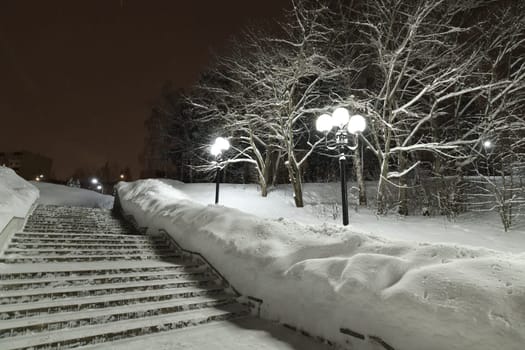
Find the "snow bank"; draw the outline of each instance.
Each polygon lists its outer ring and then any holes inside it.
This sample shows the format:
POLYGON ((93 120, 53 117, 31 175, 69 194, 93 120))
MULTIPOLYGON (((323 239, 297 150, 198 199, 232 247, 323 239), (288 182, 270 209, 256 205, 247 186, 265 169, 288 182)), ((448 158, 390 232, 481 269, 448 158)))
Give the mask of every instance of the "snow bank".
POLYGON ((522 350, 525 338, 525 255, 505 253, 487 249, 455 245, 390 241, 370 235, 359 234, 335 225, 303 225, 284 219, 274 220, 261 218, 226 207, 195 203, 174 183, 170 184, 156 180, 144 180, 131 183, 120 183, 117 188, 123 209, 134 216, 140 226, 148 226, 151 233, 163 227, 185 248, 200 252, 243 294, 263 299, 262 316, 280 321, 356 349, 382 349, 368 337, 364 341, 341 333, 340 327, 365 335, 379 337, 398 350, 489 349, 522 350))
POLYGON ((40 197, 37 202, 41 204, 52 205, 86 207, 110 209, 113 205, 114 196, 104 195, 94 191, 49 183, 41 182, 32 182, 40 191, 40 197))
MULTIPOLYGON (((373 208, 355 208, 355 201, 350 200, 350 229, 356 232, 374 235, 394 241, 402 241, 443 243, 443 242, 480 247, 515 253, 525 253, 525 222, 514 221, 515 226, 508 232, 504 231, 498 214, 494 212, 474 212, 464 213, 451 220, 444 216, 401 216, 397 215, 377 216, 373 208)), ((262 217, 272 219, 284 218, 307 224, 341 224, 340 183, 303 183, 304 208, 295 208, 292 185, 279 185, 271 189, 266 198, 261 197, 257 184, 220 184, 220 204, 262 217)), ((179 182, 172 185, 182 191, 194 201, 206 205, 214 203, 215 191, 215 183, 196 183, 186 184, 179 182)), ((173 180, 162 179, 161 181, 171 184, 173 180)))
POLYGON ((25 217, 32 205, 38 197, 39 193, 38 189, 20 177, 10 168, 0 166, 0 233, 13 217, 25 217))

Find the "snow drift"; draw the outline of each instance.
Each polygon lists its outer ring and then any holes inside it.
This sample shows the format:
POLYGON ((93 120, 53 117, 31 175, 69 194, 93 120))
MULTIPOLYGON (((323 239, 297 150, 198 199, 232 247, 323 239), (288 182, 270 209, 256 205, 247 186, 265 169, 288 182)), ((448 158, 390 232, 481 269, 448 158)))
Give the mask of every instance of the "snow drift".
POLYGON ((489 349, 522 350, 525 338, 525 255, 505 253, 483 248, 446 244, 389 241, 375 236, 356 233, 346 228, 333 225, 304 225, 284 219, 276 220, 264 219, 229 208, 195 203, 174 183, 170 184, 156 180, 143 180, 130 183, 120 183, 117 187, 123 211, 134 216, 140 226, 147 226, 152 234, 162 227, 185 248, 202 253, 242 294, 262 299, 262 317, 288 324, 354 349, 382 349, 373 338, 378 336, 397 350, 489 349), (364 340, 340 333, 341 327, 366 336, 364 340))
POLYGON ((32 205, 39 196, 39 192, 37 188, 17 175, 12 169, 0 166, 0 233, 13 217, 25 217, 30 209, 32 205))

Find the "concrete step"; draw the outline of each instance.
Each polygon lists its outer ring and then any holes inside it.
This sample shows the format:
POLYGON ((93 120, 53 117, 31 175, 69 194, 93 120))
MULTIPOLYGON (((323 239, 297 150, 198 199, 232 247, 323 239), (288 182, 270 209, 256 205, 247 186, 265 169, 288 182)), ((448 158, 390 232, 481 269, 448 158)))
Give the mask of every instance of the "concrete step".
POLYGON ((48 301, 8 304, 0 305, 0 312, 3 320, 14 319, 24 317, 29 317, 37 315, 76 311, 87 309, 93 309, 124 305, 128 305, 147 302, 152 302, 201 296, 213 296, 217 294, 224 293, 223 287, 218 285, 212 286, 171 288, 133 292, 118 293, 96 296, 78 297, 48 301))
POLYGON ((28 220, 26 224, 27 226, 42 227, 46 226, 63 227, 82 227, 85 225, 102 228, 113 229, 130 229, 125 225, 119 223, 115 223, 115 224, 102 221, 103 220, 92 220, 82 219, 78 218, 80 219, 68 220, 63 219, 57 220, 41 220, 37 221, 32 219, 28 220))
POLYGON ((52 249, 96 249, 102 246, 107 249, 123 250, 144 249, 152 249, 160 245, 152 242, 126 243, 121 243, 121 242, 110 244, 103 244, 85 243, 81 242, 77 243, 36 243, 18 242, 8 244, 8 249, 13 250, 23 250, 27 249, 29 250, 52 249))
POLYGON ((107 223, 95 220, 76 219, 68 222, 64 220, 56 221, 40 221, 28 220, 25 227, 53 227, 62 228, 66 227, 77 228, 92 227, 103 228, 111 230, 128 230, 131 228, 120 224, 115 224, 107 223))
POLYGON ((122 239, 138 241, 161 240, 161 237, 151 236, 146 236, 135 234, 107 234, 93 233, 89 234, 67 233, 43 232, 24 232, 22 233, 16 233, 13 238, 40 239, 77 239, 84 240, 82 239, 95 240, 101 239, 106 240, 118 240, 122 239))
POLYGON ((72 255, 79 256, 102 255, 138 255, 142 253, 150 254, 154 252, 162 255, 171 253, 171 249, 166 246, 158 246, 139 249, 109 249, 104 246, 99 246, 98 249, 76 249, 72 247, 66 248, 58 248, 54 249, 50 248, 34 249, 24 249, 12 248, 5 250, 4 254, 7 255, 29 256, 48 255, 72 255))
POLYGON ((4 281, 17 280, 23 281, 29 279, 52 278, 63 277, 102 276, 110 274, 120 274, 144 272, 145 273, 149 272, 176 271, 184 271, 188 269, 201 268, 205 267, 201 263, 183 260, 167 262, 152 260, 144 261, 126 261, 124 265, 117 265, 113 262, 95 262, 69 263, 26 264, 8 265, 0 266, 0 280, 4 281))
POLYGON ((208 323, 214 321, 230 319, 246 316, 249 312, 247 308, 238 304, 231 304, 216 308, 210 308, 179 312, 168 315, 153 316, 144 318, 113 322, 109 324, 102 324, 79 327, 64 332, 63 330, 53 331, 20 337, 11 337, 0 339, 0 348, 4 350, 27 349, 60 348, 75 347, 149 334, 196 325, 208 323))
POLYGON ((146 253, 130 255, 124 255, 120 254, 110 255, 106 254, 98 255, 37 255, 29 256, 14 254, 5 255, 0 257, 0 262, 9 264, 22 263, 30 263, 28 262, 36 263, 59 262, 78 262, 101 261, 116 261, 120 260, 124 261, 131 260, 147 260, 151 259, 166 260, 181 258, 181 256, 176 253, 158 254, 151 252, 153 253, 146 253))
POLYGON ((51 244, 49 245, 58 244, 78 244, 93 245, 98 243, 99 246, 104 245, 115 245, 119 244, 138 245, 148 245, 163 244, 165 241, 155 240, 135 240, 132 238, 129 239, 125 237, 121 239, 115 238, 105 239, 77 238, 66 239, 58 238, 21 238, 16 236, 11 239, 11 244, 51 244))
POLYGON ((87 234, 91 234, 95 232, 99 233, 110 234, 117 234, 130 235, 135 233, 132 231, 122 230, 124 231, 102 229, 92 228, 81 229, 67 228, 59 228, 51 227, 45 226, 47 227, 25 227, 23 232, 32 232, 55 233, 66 233, 87 234))
POLYGON ((0 304, 6 304, 54 300, 64 298, 70 298, 126 292, 134 292, 148 290, 189 287, 200 287, 204 286, 217 285, 217 281, 210 276, 206 276, 201 278, 187 278, 133 282, 119 283, 110 283, 91 285, 56 287, 46 287, 29 290, 23 290, 5 291, 0 294, 0 304))
POLYGON ((204 268, 197 268, 193 269, 186 269, 183 271, 166 271, 144 272, 137 272, 114 274, 109 274, 78 276, 56 277, 49 277, 33 279, 9 280, 0 280, 0 290, 19 290, 40 288, 50 286, 57 287, 62 286, 85 285, 89 285, 107 283, 119 283, 139 281, 186 278, 194 278, 206 276, 209 272, 204 268))
POLYGON ((0 338, 27 335, 25 334, 68 328, 68 330, 77 327, 94 324, 106 324, 117 321, 142 318, 149 316, 172 314, 177 312, 218 306, 233 303, 234 301, 231 295, 223 294, 219 294, 215 296, 203 296, 155 302, 149 302, 138 304, 109 307, 91 310, 86 310, 70 312, 64 312, 53 314, 47 314, 24 318, 19 318, 0 323, 0 338))

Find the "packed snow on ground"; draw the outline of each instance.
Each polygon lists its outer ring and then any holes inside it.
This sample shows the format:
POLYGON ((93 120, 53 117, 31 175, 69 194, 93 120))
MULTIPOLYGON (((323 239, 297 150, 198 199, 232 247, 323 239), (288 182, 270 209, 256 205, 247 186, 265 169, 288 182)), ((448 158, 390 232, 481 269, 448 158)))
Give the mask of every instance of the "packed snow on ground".
MULTIPOLYGON (((391 221, 376 220, 376 226, 361 227, 362 220, 352 214, 353 224, 347 228, 335 223, 306 224, 295 221, 302 216, 297 210, 313 214, 315 208, 297 209, 279 195, 257 201, 238 187, 229 192, 228 186, 221 187, 221 204, 237 203, 244 211, 225 206, 199 203, 199 191, 207 188, 206 203, 213 201, 213 187, 185 185, 175 181, 144 180, 117 185, 123 210, 134 216, 140 226, 148 226, 151 234, 163 227, 185 248, 202 253, 243 295, 262 299, 262 317, 288 324, 334 341, 352 349, 383 349, 373 337, 378 337, 398 350, 489 349, 522 350, 525 339, 525 253, 514 253, 452 243, 433 243, 425 237, 440 225, 429 223, 425 226, 411 227, 415 222, 402 221, 395 227, 391 221), (420 241, 411 238, 403 241, 380 237, 381 232, 398 231, 403 227, 408 231, 419 231, 420 241), (364 340, 340 333, 341 327, 366 336, 364 340), (278 219, 266 218, 270 212, 278 213, 278 219), (258 216, 243 211, 257 212, 258 216)), ((322 193, 311 192, 310 197, 324 197, 322 193)))
MULTIPOLYGON (((497 212, 472 212, 462 214, 452 221, 443 216, 428 217, 424 216, 411 216, 405 217, 396 215, 378 216, 371 209, 359 208, 357 212, 355 203, 350 195, 350 229, 359 233, 376 235, 393 240, 440 243, 445 242, 476 246, 518 253, 525 252, 525 227, 523 222, 515 222, 515 226, 508 232, 505 233, 497 212)), ((256 185, 248 184, 220 184, 220 204, 262 217, 273 219, 285 218, 308 224, 340 224, 342 220, 341 215, 340 183, 307 183, 303 184, 304 208, 296 208, 293 199, 293 192, 290 186, 280 186, 270 191, 267 198, 262 198, 256 185)), ((184 184, 179 182, 176 186, 195 201, 205 205, 214 203, 215 195, 215 184, 184 184)), ((370 183, 368 187, 372 189, 376 183, 370 183)))
POLYGON ((106 195, 90 190, 43 182, 37 182, 35 181, 31 183, 36 186, 40 191, 40 197, 37 202, 41 204, 52 205, 85 207, 109 209, 113 207, 114 196, 106 195))
POLYGON ((38 197, 39 193, 38 189, 20 177, 10 168, 0 166, 0 233, 13 217, 25 217, 32 205, 38 197))

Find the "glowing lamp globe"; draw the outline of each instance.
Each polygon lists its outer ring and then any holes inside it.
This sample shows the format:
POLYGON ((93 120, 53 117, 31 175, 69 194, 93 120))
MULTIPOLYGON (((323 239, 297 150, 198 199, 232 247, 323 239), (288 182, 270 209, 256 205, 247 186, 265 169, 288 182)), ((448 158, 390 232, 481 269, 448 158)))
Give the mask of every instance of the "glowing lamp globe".
POLYGON ((322 114, 324 115, 319 116, 316 121, 316 129, 321 132, 328 132, 332 129, 333 125, 332 122, 332 118, 331 116, 327 114, 322 114))
POLYGON ((353 134, 355 134, 363 132, 366 128, 366 121, 364 117, 360 115, 353 115, 350 119, 348 123, 348 131, 353 134))
POLYGON ((228 140, 222 137, 218 137, 213 144, 210 149, 210 153, 214 156, 218 156, 219 155, 224 151, 228 150, 230 148, 230 144, 228 140))
POLYGON ((335 109, 332 115, 333 120, 333 124, 339 126, 340 128, 344 128, 348 123, 350 119, 349 111, 345 108, 340 107, 340 108, 335 109))
POLYGON ((96 178, 92 178, 91 181, 92 184, 97 184, 98 183, 98 179, 96 178))
POLYGON ((210 153, 214 156, 218 156, 222 152, 218 146, 216 145, 218 144, 213 144, 210 149, 210 153))
POLYGON ((228 140, 222 137, 218 137, 215 141, 215 144, 223 151, 227 150, 230 148, 230 144, 228 140))
POLYGON ((492 147, 492 142, 489 140, 485 140, 483 143, 483 147, 487 149, 492 147))

